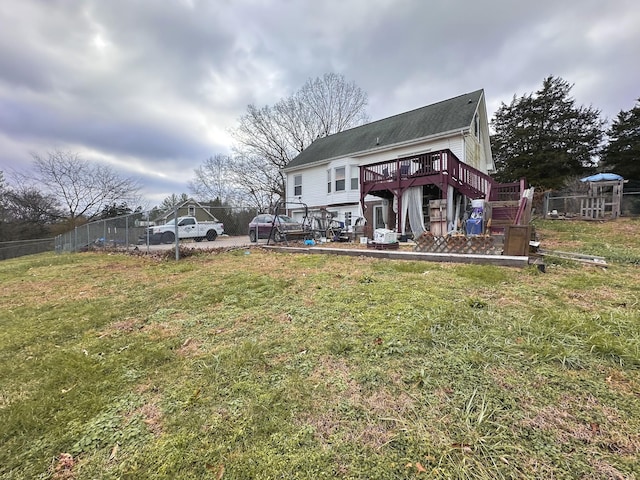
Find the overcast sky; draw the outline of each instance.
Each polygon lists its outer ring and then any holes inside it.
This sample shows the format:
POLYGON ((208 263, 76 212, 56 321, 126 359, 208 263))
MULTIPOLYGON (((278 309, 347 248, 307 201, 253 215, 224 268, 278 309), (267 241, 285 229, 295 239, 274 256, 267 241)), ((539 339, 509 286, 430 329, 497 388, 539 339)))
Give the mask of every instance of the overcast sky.
POLYGON ((124 176, 137 178, 151 206, 173 193, 188 192, 187 184, 194 171, 207 157, 231 151, 232 140, 229 134, 248 105, 271 105, 300 88, 306 80, 331 72, 342 74, 369 94, 369 118, 376 120, 484 87, 490 118, 500 103, 538 89, 547 75, 559 76, 576 85, 571 93, 579 104, 601 109, 603 117, 614 118, 620 110, 630 110, 640 95, 640 3, 636 0, 484 0, 5 0, 0 3, 0 171, 27 170, 33 151, 42 154, 54 149, 73 151, 90 160, 111 165, 124 176))

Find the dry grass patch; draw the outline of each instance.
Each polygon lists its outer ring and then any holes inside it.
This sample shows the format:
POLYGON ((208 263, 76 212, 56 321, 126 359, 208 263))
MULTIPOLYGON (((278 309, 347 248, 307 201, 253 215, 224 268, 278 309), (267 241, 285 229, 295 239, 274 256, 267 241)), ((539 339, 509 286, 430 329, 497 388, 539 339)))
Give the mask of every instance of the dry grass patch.
POLYGON ((624 422, 616 409, 602 404, 594 397, 590 395, 580 397, 565 395, 560 400, 558 404, 544 407, 533 416, 522 421, 523 426, 532 427, 553 435, 559 442, 566 444, 574 441, 603 448, 606 452, 612 452, 623 455, 637 455, 640 451, 640 433, 624 434, 625 428, 624 422))
POLYGON ((163 416, 160 408, 155 401, 149 401, 132 413, 141 416, 144 423, 152 434, 157 437, 163 432, 163 416))
POLYGON ((160 322, 162 323, 157 323, 147 324, 143 326, 142 331, 149 335, 151 340, 164 340, 170 338, 178 337, 180 335, 182 328, 178 324, 174 323, 160 322))
POLYGON ((105 329, 98 333, 98 338, 111 337, 117 336, 123 334, 129 334, 140 331, 144 328, 145 324, 144 320, 137 318, 129 318, 114 322, 105 329))
POLYGON ((375 451, 379 451, 396 437, 400 431, 394 422, 382 419, 367 418, 366 422, 357 422, 347 418, 334 409, 319 413, 303 415, 297 420, 300 425, 309 425, 314 429, 315 435, 325 449, 329 447, 337 441, 344 442, 353 446, 357 444, 375 451))
POLYGON ((599 480, 603 479, 614 480, 629 480, 630 477, 625 475, 606 461, 599 459, 591 459, 590 462, 591 465, 594 470, 594 472, 582 478, 582 480, 599 480))
POLYGON ((195 356, 199 354, 201 350, 202 342, 196 339, 190 337, 186 339, 180 347, 175 351, 179 356, 186 357, 191 357, 195 356))
POLYGON ((63 453, 55 460, 50 469, 51 475, 52 480, 72 480, 76 478, 76 473, 75 475, 74 469, 76 465, 76 461, 73 456, 67 453, 63 453))
POLYGON ((351 370, 345 359, 326 355, 318 358, 318 364, 309 377, 310 381, 316 385, 321 385, 330 392, 334 393, 338 393, 343 397, 351 398, 360 395, 360 387, 352 378, 351 370))
POLYGON ((608 286, 598 286, 595 288, 591 288, 586 291, 570 291, 566 293, 566 297, 569 302, 585 311, 592 311, 596 309, 600 309, 604 306, 609 307, 619 307, 624 308, 629 306, 627 302, 633 299, 626 299, 620 295, 620 291, 608 286))
POLYGON ((631 395, 640 398, 640 379, 636 378, 631 378, 626 372, 613 368, 605 371, 605 380, 609 388, 617 392, 627 395, 631 395))
POLYGON ((352 375, 352 370, 344 359, 327 356, 323 356, 309 378, 313 384, 322 386, 330 398, 320 395, 313 406, 312 412, 301 416, 298 423, 312 426, 318 438, 326 447, 338 438, 343 442, 359 444, 376 451, 382 448, 401 432, 405 422, 401 419, 414 409, 414 400, 404 392, 395 393, 382 386, 366 394, 352 375))

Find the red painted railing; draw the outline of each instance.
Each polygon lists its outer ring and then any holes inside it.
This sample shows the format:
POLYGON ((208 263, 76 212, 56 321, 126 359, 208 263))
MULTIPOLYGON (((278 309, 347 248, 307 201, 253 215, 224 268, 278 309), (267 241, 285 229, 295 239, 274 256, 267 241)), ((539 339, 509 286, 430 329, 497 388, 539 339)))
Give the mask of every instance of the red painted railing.
POLYGON ((501 184, 488 175, 460 161, 449 149, 381 162, 361 167, 361 178, 366 192, 370 189, 366 187, 372 184, 378 185, 388 183, 390 187, 400 184, 404 181, 429 176, 439 176, 439 181, 433 183, 440 183, 442 188, 445 184, 451 185, 470 198, 484 198, 490 200, 518 200, 524 188, 523 181, 517 183, 501 184))
POLYGON ((363 167, 363 183, 390 181, 399 179, 407 179, 419 176, 425 176, 437 174, 447 170, 447 163, 449 159, 453 154, 447 150, 401 158, 369 165, 363 167))

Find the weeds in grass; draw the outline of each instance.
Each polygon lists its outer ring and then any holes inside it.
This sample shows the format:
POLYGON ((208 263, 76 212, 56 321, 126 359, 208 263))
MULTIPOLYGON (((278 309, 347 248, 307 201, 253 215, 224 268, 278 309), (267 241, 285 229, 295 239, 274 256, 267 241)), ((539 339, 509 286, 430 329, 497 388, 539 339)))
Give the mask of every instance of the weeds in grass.
MULTIPOLYGON (((272 253, 259 249, 246 256, 234 252, 203 254, 181 260, 91 254, 29 257, 0 263, 2 313, 0 317, 0 478, 421 478, 634 478, 640 475, 636 459, 640 453, 640 340, 635 312, 640 284, 637 268, 628 262, 612 263, 606 272, 589 266, 557 263, 545 273, 496 267, 420 263, 272 253)), ((595 255, 604 248, 588 237, 590 230, 539 229, 543 234, 592 247, 595 255)), ((640 251, 636 243, 630 247, 631 257, 640 251)), ((596 235, 607 236, 597 224, 596 235)))

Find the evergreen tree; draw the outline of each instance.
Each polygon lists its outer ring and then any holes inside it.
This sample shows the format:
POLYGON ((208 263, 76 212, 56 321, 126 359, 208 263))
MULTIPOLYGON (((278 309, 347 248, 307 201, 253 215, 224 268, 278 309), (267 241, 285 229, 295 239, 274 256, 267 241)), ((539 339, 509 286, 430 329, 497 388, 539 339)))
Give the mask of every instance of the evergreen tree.
POLYGON ((618 174, 627 179, 633 184, 640 186, 640 98, 636 101, 636 105, 630 111, 621 111, 613 122, 607 133, 609 138, 609 145, 604 149, 601 164, 601 170, 618 174))
POLYGON ((183 193, 179 194, 181 195, 172 194, 165 198, 159 206, 160 212, 172 212, 176 206, 179 206, 190 200, 189 194, 183 193))
POLYGON ((99 219, 105 219, 119 217, 129 215, 134 212, 125 201, 119 204, 114 202, 104 206, 100 214, 99 219))
POLYGON ((33 186, 20 185, 16 187, 5 189, 3 195, 3 206, 2 219, 0 223, 0 241, 13 240, 22 240, 42 238, 50 235, 50 229, 62 216, 55 197, 43 193, 33 186))
POLYGON ((542 87, 533 94, 528 94, 518 98, 514 96, 509 106, 502 102, 491 123, 495 133, 491 139, 492 148, 496 169, 496 179, 505 182, 517 181, 524 176, 532 186, 543 189, 552 189, 560 187, 567 178, 588 174, 594 170, 596 158, 603 138, 603 123, 600 119, 600 112, 590 107, 576 106, 574 99, 569 96, 573 85, 560 78, 550 76, 544 79, 542 87))

